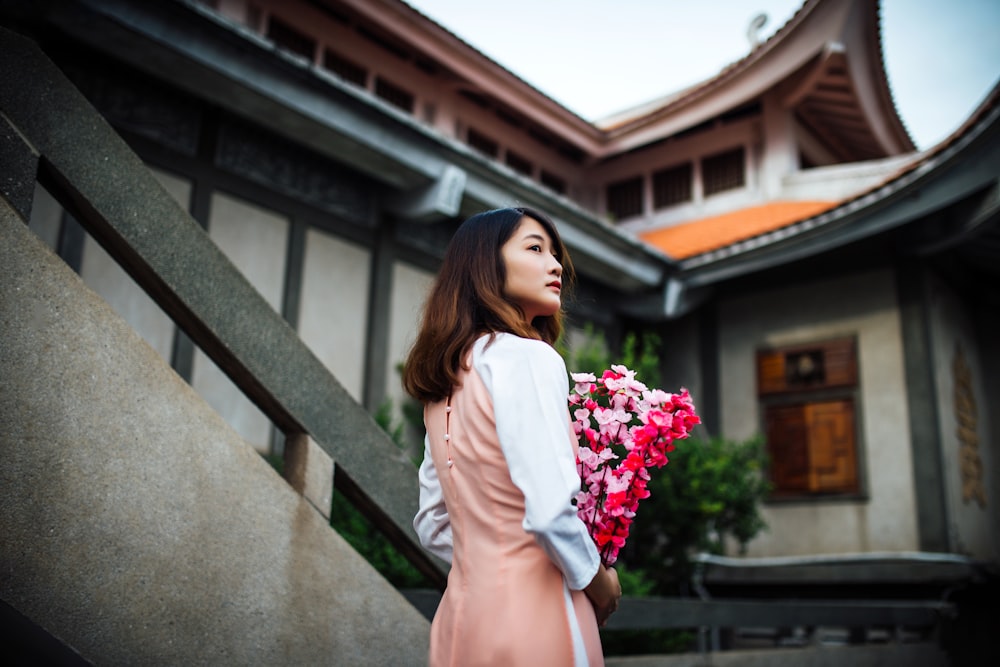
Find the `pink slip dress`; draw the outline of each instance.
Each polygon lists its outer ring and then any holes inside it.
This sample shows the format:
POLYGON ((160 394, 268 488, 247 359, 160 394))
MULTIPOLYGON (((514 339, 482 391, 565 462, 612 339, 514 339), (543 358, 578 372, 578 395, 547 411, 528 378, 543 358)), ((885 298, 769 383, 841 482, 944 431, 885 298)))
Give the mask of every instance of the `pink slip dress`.
POLYGON ((452 566, 445 593, 431 625, 430 666, 482 665, 567 667, 604 665, 595 613, 582 589, 594 575, 600 558, 569 500, 580 484, 574 463, 576 443, 571 433, 566 398, 568 383, 562 359, 545 343, 500 334, 491 344, 481 338, 472 351, 471 367, 448 400, 426 406, 427 451, 434 469, 422 468, 421 513, 414 522, 420 536, 450 533, 452 566), (428 511, 428 497, 438 506, 428 511), (428 529, 431 515, 437 525, 428 529))

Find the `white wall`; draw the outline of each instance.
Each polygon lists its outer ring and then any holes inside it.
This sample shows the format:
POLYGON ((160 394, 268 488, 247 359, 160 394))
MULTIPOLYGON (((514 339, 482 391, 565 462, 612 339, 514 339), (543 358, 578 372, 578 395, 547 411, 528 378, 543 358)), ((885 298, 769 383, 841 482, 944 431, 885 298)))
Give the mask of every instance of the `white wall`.
MULTIPOLYGON (((280 313, 284 282, 289 221, 276 213, 224 194, 216 193, 212 196, 209 232, 211 238, 273 308, 280 313)), ((271 425, 269 420, 201 350, 196 350, 193 363, 191 385, 235 430, 258 450, 265 452, 270 450, 271 425)))
MULTIPOLYGON (((389 362, 386 368, 386 397, 393 401, 394 414, 398 420, 400 416, 400 405, 409 398, 402 388, 400 375, 396 367, 404 361, 415 339, 426 298, 435 277, 435 274, 401 262, 396 262, 393 267, 388 339, 389 362)), ((421 434, 410 433, 411 439, 421 434)))
POLYGON ((805 283, 722 302, 719 315, 722 434, 728 438, 745 439, 761 431, 756 385, 755 350, 763 345, 787 345, 845 336, 857 336, 860 398, 858 416, 860 438, 858 453, 867 500, 809 501, 765 505, 763 515, 770 528, 749 545, 748 556, 767 556, 909 550, 919 549, 905 379, 894 277, 890 271, 876 271, 824 282, 805 283))
POLYGON ((298 331, 302 339, 357 402, 361 402, 364 388, 364 374, 371 265, 371 254, 367 249, 334 237, 320 230, 310 229, 307 233, 299 314, 298 331))

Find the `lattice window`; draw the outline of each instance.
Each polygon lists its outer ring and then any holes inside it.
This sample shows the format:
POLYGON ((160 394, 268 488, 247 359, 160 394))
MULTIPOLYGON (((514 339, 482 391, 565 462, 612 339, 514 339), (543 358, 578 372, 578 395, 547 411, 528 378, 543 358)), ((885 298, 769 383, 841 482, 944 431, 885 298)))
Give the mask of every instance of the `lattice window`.
POLYGON ((653 196, 653 203, 655 210, 692 200, 692 175, 693 167, 691 163, 686 163, 681 165, 665 169, 654 173, 652 178, 653 196))
POLYGON ((324 53, 324 59, 323 64, 325 68, 333 72, 345 80, 358 86, 365 87, 367 80, 367 70, 362 66, 348 59, 333 51, 327 49, 324 53))
POLYGON ((266 37, 278 47, 303 57, 312 62, 316 48, 316 41, 312 38, 282 21, 272 16, 269 21, 266 37))
POLYGON ((530 176, 533 171, 533 165, 530 160, 512 151, 507 150, 505 158, 506 164, 519 173, 530 176))
MULTIPOLYGON (((246 26, 255 31, 261 32, 261 27, 263 23, 263 11, 257 4, 248 2, 246 7, 245 22, 246 26)), ((216 0, 216 5, 220 4, 216 0)), ((217 5, 215 9, 219 9, 217 5)))
POLYGON ((562 178, 546 170, 542 170, 539 179, 542 185, 559 194, 565 194, 568 186, 566 181, 562 178))
POLYGON ((857 360, 855 339, 840 339, 810 345, 761 350, 757 354, 758 388, 770 461, 769 468, 774 497, 824 495, 857 495, 861 489, 858 464, 857 385, 857 360))
POLYGON ((381 77, 377 77, 374 91, 376 95, 393 105, 407 112, 412 113, 415 105, 415 98, 413 94, 405 89, 381 77))
POLYGON ((607 210, 617 221, 643 214, 643 181, 641 176, 628 179, 609 184, 606 191, 607 205, 607 210))
POLYGON ((739 188, 745 186, 745 150, 742 147, 707 157, 702 160, 702 170, 703 192, 707 196, 728 190, 739 188))
POLYGON ((472 128, 468 128, 466 135, 466 142, 469 146, 491 158, 496 158, 499 153, 499 145, 495 140, 472 128))

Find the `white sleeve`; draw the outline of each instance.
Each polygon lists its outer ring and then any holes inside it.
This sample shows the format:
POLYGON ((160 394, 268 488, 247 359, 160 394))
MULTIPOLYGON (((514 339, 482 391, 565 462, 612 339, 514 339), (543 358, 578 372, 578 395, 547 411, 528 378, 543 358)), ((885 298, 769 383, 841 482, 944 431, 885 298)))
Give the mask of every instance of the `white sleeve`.
POLYGON ((492 397, 498 436, 513 482, 523 493, 525 500, 524 530, 532 534, 563 574, 571 590, 583 590, 598 572, 600 560, 597 550, 584 524, 578 517, 571 501, 580 490, 580 479, 573 455, 567 399, 569 388, 565 364, 557 352, 544 342, 500 334, 485 350, 478 349, 473 361, 492 397))
POLYGON ((453 539, 450 521, 436 469, 430 453, 429 438, 425 436, 424 458, 418 470, 419 490, 419 507, 412 524, 421 543, 427 550, 450 564, 452 560, 453 546, 453 539))

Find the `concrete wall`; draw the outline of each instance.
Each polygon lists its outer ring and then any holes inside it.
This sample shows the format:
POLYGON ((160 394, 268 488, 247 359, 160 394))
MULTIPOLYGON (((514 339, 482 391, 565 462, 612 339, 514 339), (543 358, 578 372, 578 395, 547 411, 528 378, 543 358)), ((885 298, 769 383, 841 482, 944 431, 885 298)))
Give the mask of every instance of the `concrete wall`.
MULTIPOLYGON (((700 356, 701 344, 698 320, 696 316, 688 316, 668 323, 661 337, 662 344, 660 353, 663 370, 663 387, 664 391, 677 392, 683 387, 689 389, 697 411, 700 406, 706 406, 708 398, 704 392, 705 384, 701 374, 700 356)), ((703 422, 710 431, 717 432, 719 425, 705 422, 707 412, 701 411, 703 422)))
POLYGON ((900 348, 900 327, 893 276, 888 270, 858 274, 838 280, 800 284, 722 302, 719 315, 721 408, 722 432, 728 438, 745 439, 762 430, 757 399, 755 353, 757 347, 789 345, 845 336, 857 336, 860 389, 858 458, 867 499, 826 501, 815 500, 767 505, 762 513, 770 529, 749 544, 749 556, 766 556, 877 551, 918 550, 912 459, 902 354, 900 348))
POLYGON ((95 664, 423 665, 426 661, 428 622, 344 542, 306 501, 299 496, 99 297, 92 292, 0 201, 0 471, 0 598, 95 664))
POLYGON ((945 499, 948 521, 949 541, 954 551, 980 559, 996 561, 1000 556, 1000 516, 995 478, 988 472, 997 469, 996 452, 989 447, 996 411, 991 409, 983 375, 987 367, 982 358, 973 324, 966 315, 966 311, 958 296, 943 282, 933 279, 930 285, 931 339, 940 429, 939 437, 942 444, 941 461, 945 475, 945 499), (955 365, 959 350, 971 377, 976 427, 974 431, 976 438, 974 450, 978 455, 980 464, 978 471, 962 468, 963 445, 960 439, 955 395, 957 375, 955 365), (979 502, 981 488, 984 503, 979 502))

